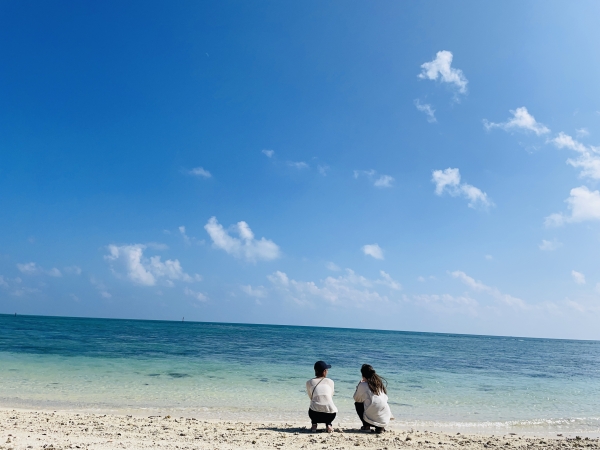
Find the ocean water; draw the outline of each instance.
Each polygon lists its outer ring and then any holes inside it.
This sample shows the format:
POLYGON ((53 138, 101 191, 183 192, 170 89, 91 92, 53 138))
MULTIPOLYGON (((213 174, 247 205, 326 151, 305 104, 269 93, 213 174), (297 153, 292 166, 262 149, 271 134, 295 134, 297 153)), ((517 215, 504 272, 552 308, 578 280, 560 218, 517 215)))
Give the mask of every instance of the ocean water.
POLYGON ((472 432, 492 434, 516 433, 600 435, 600 342, 326 328, 181 322, 64 318, 0 315, 0 407, 75 410, 107 413, 190 416, 206 419, 284 421, 307 421, 308 399, 304 387, 305 381, 313 376, 312 366, 316 360, 323 359, 332 365, 329 375, 335 382, 336 390, 334 400, 339 409, 337 422, 345 426, 358 423, 352 397, 363 363, 372 364, 387 381, 394 428, 472 432))

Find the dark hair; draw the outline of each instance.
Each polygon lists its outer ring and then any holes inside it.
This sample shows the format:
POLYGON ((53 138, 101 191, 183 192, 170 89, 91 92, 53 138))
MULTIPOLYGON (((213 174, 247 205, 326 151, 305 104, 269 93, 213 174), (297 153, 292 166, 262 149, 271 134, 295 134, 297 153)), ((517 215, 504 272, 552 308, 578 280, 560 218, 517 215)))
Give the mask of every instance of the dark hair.
POLYGON ((317 378, 322 377, 324 376, 324 372, 329 369, 327 369, 319 370, 315 369, 315 377, 317 378))
POLYGON ((380 395, 382 392, 387 394, 387 381, 383 378, 378 375, 375 370, 372 366, 367 364, 363 364, 361 368, 361 373, 367 382, 370 390, 376 395, 380 395))

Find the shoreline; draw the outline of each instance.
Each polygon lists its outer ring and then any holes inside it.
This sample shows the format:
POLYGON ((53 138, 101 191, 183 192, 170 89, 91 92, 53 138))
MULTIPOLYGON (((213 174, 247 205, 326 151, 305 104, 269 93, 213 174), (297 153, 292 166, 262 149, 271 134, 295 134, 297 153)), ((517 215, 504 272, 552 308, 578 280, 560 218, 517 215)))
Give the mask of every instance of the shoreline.
POLYGON ((500 436, 482 433, 451 433, 420 430, 403 430, 392 426, 382 435, 360 432, 357 425, 334 423, 334 433, 327 434, 322 424, 318 433, 309 433, 307 422, 211 420, 180 416, 100 414, 71 411, 41 411, 0 408, 0 450, 55 449, 166 449, 198 449, 225 450, 241 448, 270 449, 347 449, 359 447, 371 449, 412 448, 465 449, 502 448, 533 448, 556 449, 588 447, 600 449, 600 442, 597 437, 575 436, 531 436, 524 434, 506 433, 500 436))

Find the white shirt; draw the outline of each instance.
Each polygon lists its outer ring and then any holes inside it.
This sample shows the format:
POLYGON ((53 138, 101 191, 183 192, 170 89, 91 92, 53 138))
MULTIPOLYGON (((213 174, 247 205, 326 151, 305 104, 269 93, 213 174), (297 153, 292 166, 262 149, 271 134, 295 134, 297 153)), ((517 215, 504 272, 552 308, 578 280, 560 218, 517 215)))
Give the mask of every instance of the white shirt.
POLYGON ((364 410, 363 419, 368 423, 377 427, 385 427, 393 417, 388 402, 388 396, 382 392, 378 395, 374 395, 370 389, 366 381, 361 381, 358 385, 355 392, 354 397, 355 402, 362 403, 364 404, 364 410))
POLYGON ((317 412, 334 413, 338 411, 334 403, 332 398, 334 394, 334 381, 328 378, 320 377, 311 379, 306 382, 306 388, 308 396, 311 400, 310 409, 317 412))

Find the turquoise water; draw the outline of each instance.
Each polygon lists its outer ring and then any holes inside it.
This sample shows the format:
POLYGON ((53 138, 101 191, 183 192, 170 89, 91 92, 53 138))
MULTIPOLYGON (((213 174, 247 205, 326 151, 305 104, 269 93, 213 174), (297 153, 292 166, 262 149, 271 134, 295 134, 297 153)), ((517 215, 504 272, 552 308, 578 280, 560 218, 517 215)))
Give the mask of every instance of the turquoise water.
POLYGON ((336 383, 335 401, 339 409, 338 420, 343 426, 356 423, 352 397, 362 363, 370 363, 388 380, 390 403, 395 416, 394 427, 503 433, 513 432, 600 434, 600 342, 344 329, 205 323, 63 318, 0 315, 0 407, 61 409, 119 413, 189 415, 201 418, 254 420, 305 421, 308 402, 304 388, 305 381, 313 375, 312 366, 317 359, 322 359, 333 365, 329 375, 336 383))

